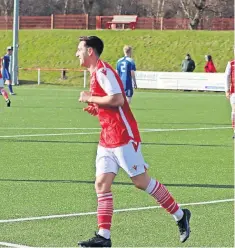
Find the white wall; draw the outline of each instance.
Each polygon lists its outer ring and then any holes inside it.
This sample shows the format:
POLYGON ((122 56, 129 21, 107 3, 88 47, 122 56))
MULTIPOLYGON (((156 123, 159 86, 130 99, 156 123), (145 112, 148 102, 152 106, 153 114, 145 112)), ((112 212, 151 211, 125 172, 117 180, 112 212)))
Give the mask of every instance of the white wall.
POLYGON ((185 72, 162 72, 140 71, 136 71, 136 76, 137 84, 138 88, 155 89, 163 89, 186 90, 193 90, 214 91, 225 91, 225 73, 207 73, 185 72))

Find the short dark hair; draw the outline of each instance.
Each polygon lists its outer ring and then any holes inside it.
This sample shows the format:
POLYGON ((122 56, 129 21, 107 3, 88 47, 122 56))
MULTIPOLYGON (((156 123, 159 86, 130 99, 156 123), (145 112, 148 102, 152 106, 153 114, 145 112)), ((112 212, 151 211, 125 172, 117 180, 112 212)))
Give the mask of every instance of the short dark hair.
POLYGON ((79 36, 79 41, 85 41, 87 47, 92 47, 96 52, 99 57, 102 54, 104 46, 103 42, 99 37, 95 36, 81 36, 80 38, 79 36))

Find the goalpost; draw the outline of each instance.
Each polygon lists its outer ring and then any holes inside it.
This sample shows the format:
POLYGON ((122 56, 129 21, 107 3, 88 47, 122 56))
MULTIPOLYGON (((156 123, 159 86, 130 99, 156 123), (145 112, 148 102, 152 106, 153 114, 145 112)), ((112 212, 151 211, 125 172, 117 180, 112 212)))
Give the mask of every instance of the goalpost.
MULTIPOLYGON (((11 72, 12 76, 12 83, 13 85, 17 85, 19 84, 18 77, 19 72, 18 59, 19 38, 19 0, 14 0, 14 7, 13 26, 13 45, 12 64, 11 72)), ((73 71, 71 70, 83 72, 84 75, 83 84, 84 89, 87 85, 87 72, 86 70, 66 69, 68 71, 73 71)), ((39 85, 41 82, 41 72, 44 70, 41 68, 37 68, 38 75, 37 80, 39 85)), ((63 70, 61 69, 45 69, 48 70, 63 70)), ((31 68, 28 70, 35 70, 35 68, 31 69, 31 68)))
POLYGON ((13 27, 13 47, 12 64, 12 84, 14 85, 18 85, 18 48, 19 47, 18 40, 19 21, 19 0, 14 0, 14 10, 13 27))

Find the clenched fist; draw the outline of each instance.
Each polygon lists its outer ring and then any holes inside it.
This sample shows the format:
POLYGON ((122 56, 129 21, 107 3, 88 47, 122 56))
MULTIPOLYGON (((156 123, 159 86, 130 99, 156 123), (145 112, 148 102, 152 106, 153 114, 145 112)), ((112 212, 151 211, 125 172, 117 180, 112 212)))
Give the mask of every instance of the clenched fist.
POLYGON ((85 103, 89 101, 87 100, 91 97, 91 93, 87 91, 82 91, 80 94, 79 102, 84 102, 85 103))
POLYGON ((82 110, 85 111, 92 115, 93 116, 99 115, 98 114, 98 107, 97 106, 93 104, 90 104, 85 108, 82 110))

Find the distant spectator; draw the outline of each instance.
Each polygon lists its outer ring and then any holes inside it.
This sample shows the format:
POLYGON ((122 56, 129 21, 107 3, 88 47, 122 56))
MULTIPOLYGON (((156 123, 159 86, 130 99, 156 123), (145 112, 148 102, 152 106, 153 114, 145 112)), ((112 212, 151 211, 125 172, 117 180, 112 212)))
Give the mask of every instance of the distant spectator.
POLYGON ((210 55, 205 55, 205 59, 207 62, 204 68, 204 71, 208 73, 213 73, 217 72, 213 62, 212 60, 212 56, 210 55))
POLYGON ((182 72, 193 72, 196 66, 195 65, 194 59, 193 61, 190 55, 191 54, 187 54, 185 58, 182 62, 181 68, 182 66, 182 72))

